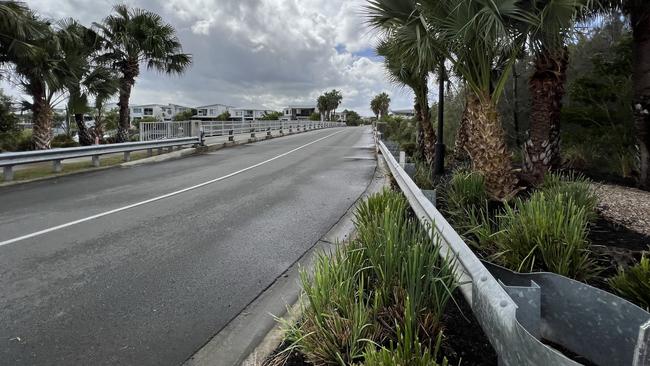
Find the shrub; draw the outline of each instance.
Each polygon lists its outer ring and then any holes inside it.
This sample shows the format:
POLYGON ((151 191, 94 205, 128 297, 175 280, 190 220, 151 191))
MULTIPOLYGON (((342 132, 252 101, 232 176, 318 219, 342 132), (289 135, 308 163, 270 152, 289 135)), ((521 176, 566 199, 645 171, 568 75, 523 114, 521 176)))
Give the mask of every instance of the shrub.
POLYGON ((444 308, 456 287, 452 266, 439 255, 439 241, 431 240, 426 229, 415 219, 408 216, 406 200, 401 194, 385 191, 371 196, 358 207, 354 219, 358 238, 346 246, 339 246, 330 258, 324 255, 318 256, 312 279, 303 271, 301 278, 307 302, 302 302, 304 318, 299 325, 285 325, 288 341, 292 344, 291 349, 299 349, 313 364, 348 364, 361 361, 383 359, 383 350, 375 351, 378 345, 392 345, 386 350, 401 360, 414 353, 428 359, 430 350, 436 350, 436 336, 441 330, 440 321, 444 308))
POLYGON ((424 161, 417 159, 415 161, 415 174, 414 172, 413 180, 417 186, 421 189, 426 190, 431 190, 435 188, 432 180, 433 174, 433 170, 431 166, 424 161))
POLYGON ((468 242, 477 248, 483 248, 487 246, 493 233, 493 228, 494 224, 489 217, 488 210, 488 195, 486 189, 484 177, 480 173, 463 170, 458 170, 453 173, 451 178, 444 186, 441 194, 444 212, 446 217, 455 228, 464 235, 468 242))
POLYGON ((16 151, 27 151, 32 150, 34 149, 34 145, 32 139, 32 130, 30 129, 26 129, 28 130, 23 130, 18 139, 15 147, 16 151))
POLYGON ((410 310, 404 311, 405 323, 403 326, 397 326, 397 330, 398 338, 395 347, 392 342, 388 348, 384 347, 378 350, 373 347, 369 347, 365 356, 364 366, 400 366, 404 365, 415 366, 448 366, 448 361, 443 357, 441 364, 437 363, 442 337, 442 332, 438 333, 436 340, 432 348, 428 348, 421 343, 416 331, 409 324, 413 321, 410 317, 412 313, 412 306, 410 301, 407 297, 406 302, 406 308, 410 310))
POLYGON ((587 234, 588 215, 584 207, 575 204, 573 198, 560 195, 549 197, 543 192, 536 192, 528 200, 516 199, 514 208, 506 204, 504 213, 499 218, 500 231, 496 235, 495 242, 500 251, 495 257, 498 261, 509 268, 520 272, 524 271, 545 270, 579 280, 586 280, 597 274, 598 270, 589 250, 589 243, 586 238, 587 234))
POLYGON ((570 172, 565 174, 550 173, 546 175, 540 189, 548 198, 552 198, 556 196, 560 196, 566 199, 570 199, 579 207, 584 208, 589 221, 596 220, 596 209, 598 202, 598 198, 591 187, 591 181, 581 175, 570 172))
POLYGON ((52 141, 50 145, 54 148, 58 148, 73 147, 79 146, 79 143, 75 142, 72 137, 66 134, 60 134, 55 136, 54 137, 52 141))
POLYGON ((632 302, 645 309, 650 309, 650 258, 644 256, 638 264, 626 270, 620 268, 617 275, 610 279, 609 283, 616 293, 622 297, 632 302))

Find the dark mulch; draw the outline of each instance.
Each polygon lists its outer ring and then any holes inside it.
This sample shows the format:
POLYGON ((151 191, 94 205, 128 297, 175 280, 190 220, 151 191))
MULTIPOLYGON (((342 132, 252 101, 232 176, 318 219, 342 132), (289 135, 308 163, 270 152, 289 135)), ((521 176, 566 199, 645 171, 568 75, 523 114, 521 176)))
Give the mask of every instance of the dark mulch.
POLYGON ((497 355, 473 314, 469 306, 462 295, 458 292, 453 295, 458 305, 450 302, 443 316, 443 321, 445 328, 444 333, 444 341, 442 347, 443 355, 447 357, 450 365, 458 365, 460 360, 462 365, 467 366, 495 366, 498 364, 497 359, 497 355))
POLYGON ((650 250, 650 236, 645 235, 629 229, 599 214, 597 220, 591 225, 588 238, 591 243, 591 249, 595 253, 598 264, 602 269, 602 272, 594 279, 590 281, 590 284, 597 287, 611 292, 611 289, 606 280, 617 274, 619 266, 626 268, 639 262, 643 252, 650 250))
POLYGON ((283 341, 262 364, 264 366, 311 366, 312 364, 306 361, 304 356, 300 352, 294 351, 287 351, 287 348, 291 345, 284 341, 283 341))
MULTIPOLYGON (((459 291, 454 294, 457 305, 451 302, 443 315, 444 331, 444 337, 440 356, 445 356, 448 360, 450 365, 458 365, 460 361, 463 366, 498 366, 497 356, 465 300, 459 291)), ((312 364, 305 360, 304 356, 298 352, 294 351, 281 353, 290 345, 283 342, 263 364, 267 366, 306 366, 312 364), (277 356, 282 353, 281 357, 277 356)))

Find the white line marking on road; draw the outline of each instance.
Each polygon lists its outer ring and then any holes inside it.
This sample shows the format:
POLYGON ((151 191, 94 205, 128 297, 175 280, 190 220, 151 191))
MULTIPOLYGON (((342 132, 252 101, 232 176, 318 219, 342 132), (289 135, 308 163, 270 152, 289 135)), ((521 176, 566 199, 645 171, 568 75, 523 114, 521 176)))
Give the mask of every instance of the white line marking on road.
POLYGON ((346 130, 341 130, 318 139, 266 160, 226 175, 189 187, 136 203, 107 211, 84 218, 49 228, 29 234, 15 238, 0 242, 0 246, 6 245, 45 234, 99 218, 133 208, 174 196, 186 192, 232 177, 260 166, 281 158, 318 142, 342 132, 346 130))

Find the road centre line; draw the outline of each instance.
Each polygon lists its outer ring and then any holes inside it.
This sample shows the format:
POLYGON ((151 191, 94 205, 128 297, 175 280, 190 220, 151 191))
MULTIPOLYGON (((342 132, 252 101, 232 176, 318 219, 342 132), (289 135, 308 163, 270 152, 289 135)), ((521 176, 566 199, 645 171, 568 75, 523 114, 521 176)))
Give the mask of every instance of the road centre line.
POLYGON ((80 219, 56 226, 4 241, 0 242, 0 246, 3 246, 39 236, 92 220, 123 211, 174 196, 178 195, 182 193, 197 189, 210 184, 218 182, 258 167, 288 155, 318 142, 342 132, 346 130, 341 130, 328 135, 305 144, 286 152, 271 158, 215 179, 210 180, 179 190, 115 209, 107 211, 80 219))

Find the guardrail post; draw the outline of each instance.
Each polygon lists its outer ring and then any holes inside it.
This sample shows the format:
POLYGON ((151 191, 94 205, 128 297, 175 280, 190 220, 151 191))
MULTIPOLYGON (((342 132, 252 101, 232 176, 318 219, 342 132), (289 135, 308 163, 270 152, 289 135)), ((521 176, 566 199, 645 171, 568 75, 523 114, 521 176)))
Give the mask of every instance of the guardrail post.
POLYGON ((13 174, 13 167, 11 166, 4 166, 3 169, 3 173, 4 181, 9 182, 7 181, 12 181, 14 177, 13 174))
POLYGON ((171 146, 167 148, 168 153, 169 153, 173 152, 174 148, 175 147, 171 146))
POLYGON ((272 136, 271 131, 271 127, 267 127, 267 131, 266 135, 267 137, 271 137, 272 136))
POLYGON ((124 162, 129 162, 131 160, 130 153, 131 152, 124 152, 124 156, 123 158, 124 162))
POLYGON ((147 148, 147 157, 151 157, 153 154, 153 149, 149 148, 148 150, 147 148))
POLYGON ((53 160, 53 172, 58 173, 59 173, 62 171, 62 167, 61 160, 53 160))
POLYGON ((92 158, 92 165, 95 167, 99 167, 100 165, 100 156, 98 155, 93 155, 92 158))
POLYGON ((232 129, 230 129, 228 133, 228 141, 230 142, 234 142, 234 130, 232 129))
POLYGON ((289 133, 292 133, 293 131, 292 125, 290 123, 289 128, 289 133))
POLYGON ((404 169, 406 163, 406 159, 405 152, 403 151, 399 151, 399 165, 404 169))
POLYGON ((163 153, 163 149, 164 148, 160 147, 158 148, 157 149, 157 154, 159 155, 163 153))
POLYGON ((282 135, 284 135, 284 122, 280 122, 280 126, 279 133, 282 135))

